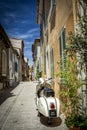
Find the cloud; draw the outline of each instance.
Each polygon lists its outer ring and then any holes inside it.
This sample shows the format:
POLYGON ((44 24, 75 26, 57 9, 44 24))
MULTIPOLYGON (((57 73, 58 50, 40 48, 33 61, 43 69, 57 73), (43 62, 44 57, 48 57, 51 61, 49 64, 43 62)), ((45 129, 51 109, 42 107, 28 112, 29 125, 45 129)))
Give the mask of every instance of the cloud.
POLYGON ((24 20, 20 22, 23 24, 27 24, 28 23, 27 20, 24 20))
POLYGON ((31 67, 33 63, 32 58, 32 52, 28 50, 27 49, 24 53, 24 57, 27 57, 29 60, 29 64, 31 67))
POLYGON ((33 41, 30 41, 24 40, 26 47, 28 45, 32 45, 33 43, 33 41))
POLYGON ((28 63, 31 67, 33 64, 33 62, 31 58, 28 63))
POLYGON ((32 28, 32 29, 27 32, 29 33, 34 33, 39 32, 39 28, 32 28))
POLYGON ((27 56, 25 57, 30 58, 31 57, 32 59, 32 51, 30 50, 24 50, 24 56, 27 56))
POLYGON ((34 36, 31 34, 20 34, 18 35, 16 36, 22 39, 32 38, 34 36))
POLYGON ((25 53, 26 51, 30 51, 31 49, 31 47, 29 46, 25 46, 24 49, 25 53))
POLYGON ((28 40, 29 38, 33 38, 33 34, 29 34, 25 33, 24 34, 20 32, 18 31, 20 30, 13 30, 12 32, 12 29, 9 33, 9 35, 12 35, 13 31, 15 33, 13 35, 17 38, 25 40, 28 40))
POLYGON ((18 33, 20 32, 16 32, 16 36, 22 39, 26 39, 33 38, 36 33, 38 33, 37 35, 39 35, 39 29, 40 28, 34 28, 30 30, 29 30, 25 33, 20 33, 22 32, 18 33))
POLYGON ((24 49, 25 53, 24 55, 29 56, 27 57, 32 56, 32 54, 31 50, 25 50, 24 49))

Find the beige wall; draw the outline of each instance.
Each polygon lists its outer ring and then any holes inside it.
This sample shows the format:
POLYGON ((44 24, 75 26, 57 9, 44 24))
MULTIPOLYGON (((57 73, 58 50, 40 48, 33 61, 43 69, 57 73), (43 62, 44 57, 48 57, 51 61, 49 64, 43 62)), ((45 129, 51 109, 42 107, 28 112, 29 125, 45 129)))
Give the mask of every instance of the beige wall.
POLYGON ((55 12, 53 17, 49 11, 48 22, 49 20, 48 25, 48 35, 47 33, 48 37, 48 42, 46 43, 46 47, 50 46, 48 47, 53 48, 54 54, 54 72, 55 82, 56 80, 54 88, 57 96, 58 94, 59 89, 58 82, 58 78, 56 77, 56 73, 57 74, 59 69, 58 66, 57 62, 58 62, 60 58, 59 48, 58 44, 59 45, 58 41, 59 42, 58 36, 59 38, 59 34, 63 27, 67 28, 66 29, 66 37, 70 31, 74 31, 74 22, 73 17, 72 0, 56 0, 56 5, 54 9, 55 11, 55 12), (54 19, 53 22, 56 22, 54 23, 55 25, 54 27, 51 31, 51 20, 54 19))
POLYGON ((14 49, 18 52, 19 56, 19 68, 18 66, 19 70, 19 74, 18 78, 19 76, 19 81, 23 80, 22 79, 23 69, 22 71, 23 67, 22 69, 23 63, 23 51, 24 45, 22 40, 21 39, 11 38, 10 39, 11 43, 14 49))
MULTIPOLYGON (((42 42, 40 43, 44 43, 42 45, 42 76, 43 78, 45 74, 44 69, 46 67, 46 69, 46 70, 50 69, 48 70, 50 71, 46 71, 46 75, 49 77, 51 76, 51 66, 50 62, 51 60, 50 53, 50 49, 53 48, 54 58, 54 72, 55 84, 54 88, 57 96, 58 96, 58 92, 60 88, 59 89, 58 81, 59 83, 58 78, 57 76, 56 78, 56 74, 59 72, 59 68, 60 69, 57 62, 60 60, 59 43, 59 36, 62 29, 64 26, 66 33, 65 31, 66 37, 67 40, 68 33, 72 31, 73 33, 74 31, 75 17, 76 10, 75 5, 75 1, 71 0, 55 0, 55 5, 53 6, 53 10, 49 9, 48 8, 48 13, 46 8, 44 8, 44 11, 46 14, 44 15, 48 14, 48 19, 43 20, 43 21, 47 22, 45 21, 47 20, 48 22, 45 27, 43 23, 43 39, 41 39, 42 42), (45 65, 44 62, 45 57, 44 56, 44 48, 46 48, 46 52, 48 52, 48 57, 49 57, 47 60, 47 55, 46 53, 46 58, 47 62, 46 66, 45 65), (74 13, 74 17, 73 15, 74 13)), ((45 4, 48 5, 46 4, 50 5, 47 0, 45 0, 45 4)), ((45 17, 43 17, 45 18, 47 17, 45 17)))

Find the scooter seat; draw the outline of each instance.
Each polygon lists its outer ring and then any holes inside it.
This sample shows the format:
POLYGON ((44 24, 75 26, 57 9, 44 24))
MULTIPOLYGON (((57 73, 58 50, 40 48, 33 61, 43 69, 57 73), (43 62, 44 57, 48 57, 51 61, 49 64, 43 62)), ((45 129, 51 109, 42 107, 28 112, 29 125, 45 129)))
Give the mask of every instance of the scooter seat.
POLYGON ((49 88, 44 88, 44 96, 49 97, 51 96, 54 97, 54 93, 53 89, 49 88))

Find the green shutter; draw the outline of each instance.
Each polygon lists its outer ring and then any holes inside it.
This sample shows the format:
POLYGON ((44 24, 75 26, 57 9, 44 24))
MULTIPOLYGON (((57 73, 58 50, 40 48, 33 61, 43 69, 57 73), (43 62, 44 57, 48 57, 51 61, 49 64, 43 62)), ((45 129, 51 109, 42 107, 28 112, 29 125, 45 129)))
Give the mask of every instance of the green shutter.
POLYGON ((65 58, 66 57, 64 52, 66 47, 66 43, 65 45, 66 41, 65 36, 65 28, 63 28, 60 33, 59 38, 59 49, 60 55, 61 65, 61 69, 63 69, 64 68, 65 58))
POLYGON ((51 72, 51 77, 54 77, 54 57, 53 48, 51 48, 50 53, 50 60, 51 72))

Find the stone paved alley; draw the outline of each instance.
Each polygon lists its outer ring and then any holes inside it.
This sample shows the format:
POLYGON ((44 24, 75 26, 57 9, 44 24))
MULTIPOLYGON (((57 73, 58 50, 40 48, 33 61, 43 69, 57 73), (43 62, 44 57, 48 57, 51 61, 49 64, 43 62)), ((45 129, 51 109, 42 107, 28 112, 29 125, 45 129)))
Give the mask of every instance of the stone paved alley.
POLYGON ((1 90, 0 93, 0 130, 52 130, 67 130, 67 129, 63 122, 64 122, 62 118, 64 117, 61 114, 61 119, 59 118, 55 120, 53 120, 53 124, 49 126, 48 127, 46 118, 42 117, 40 118, 38 115, 37 109, 35 103, 35 91, 36 83, 32 82, 21 82, 18 86, 14 88, 10 88, 6 90, 1 90))

